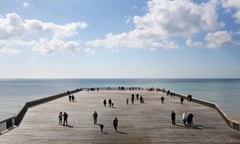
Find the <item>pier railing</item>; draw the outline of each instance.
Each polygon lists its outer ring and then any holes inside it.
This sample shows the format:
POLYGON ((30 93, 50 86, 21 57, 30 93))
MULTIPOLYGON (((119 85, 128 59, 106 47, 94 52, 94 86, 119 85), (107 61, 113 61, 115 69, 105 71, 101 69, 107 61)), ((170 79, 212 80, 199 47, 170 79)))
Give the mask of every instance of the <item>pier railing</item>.
POLYGON ((8 130, 14 127, 14 121, 15 117, 12 117, 8 118, 2 121, 0 121, 0 134, 3 133, 8 130))
MULTIPOLYGON (((196 98, 194 98, 190 95, 187 96, 180 94, 175 93, 174 92, 175 96, 184 98, 186 100, 194 102, 200 104, 210 107, 216 110, 217 110, 217 111, 227 124, 229 127, 237 131, 240 131, 240 122, 236 120, 232 119, 222 110, 218 104, 211 102, 203 100, 196 98)), ((164 92, 166 92, 165 90, 164 92)))
POLYGON ((72 94, 82 90, 83 89, 78 89, 70 91, 69 91, 55 95, 43 98, 42 98, 35 100, 27 102, 25 104, 23 107, 16 116, 13 116, 4 120, 0 121, 0 135, 17 126, 20 124, 24 116, 29 108, 43 103, 48 102, 61 97, 66 96, 70 94, 72 94))

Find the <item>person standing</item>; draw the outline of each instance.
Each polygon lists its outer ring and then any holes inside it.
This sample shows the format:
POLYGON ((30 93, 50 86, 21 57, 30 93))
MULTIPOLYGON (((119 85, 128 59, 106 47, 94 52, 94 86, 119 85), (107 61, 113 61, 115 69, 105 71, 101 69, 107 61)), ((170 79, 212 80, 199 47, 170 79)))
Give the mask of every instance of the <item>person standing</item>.
POLYGON ((188 112, 183 112, 182 117, 183 123, 185 127, 186 125, 187 113, 188 112))
POLYGON ((110 108, 112 106, 112 102, 111 97, 108 101, 109 105, 110 108))
POLYGON ((183 104, 184 98, 182 96, 180 99, 182 106, 183 104))
POLYGON ((176 125, 176 121, 175 123, 176 119, 176 113, 173 111, 172 110, 171 115, 172 125, 176 125))
POLYGON ((97 124, 97 121, 98 115, 96 111, 93 113, 93 116, 94 124, 97 124))
POLYGON ((107 103, 106 99, 105 98, 103 102, 104 106, 105 108, 107 104, 107 103))
POLYGON ((137 102, 139 99, 139 94, 137 94, 136 96, 137 102))
POLYGON ((188 128, 189 127, 193 127, 193 114, 191 112, 187 117, 188 128))
POLYGON ((116 132, 117 132, 118 122, 118 120, 116 116, 115 119, 113 121, 113 125, 116 132))
POLYGON ((164 102, 164 98, 165 97, 161 96, 161 104, 165 103, 164 102))
POLYGON ((62 125, 62 115, 63 117, 62 112, 59 112, 58 119, 59 117, 59 125, 62 125))
POLYGON ((63 117, 64 119, 63 124, 64 126, 68 126, 68 114, 65 112, 64 111, 63 117))
POLYGON ((140 96, 140 101, 141 105, 143 102, 143 98, 144 97, 140 96))
POLYGON ((128 98, 127 97, 126 102, 127 106, 129 102, 128 98))
POLYGON ((134 94, 132 94, 131 101, 133 105, 134 103, 134 94))

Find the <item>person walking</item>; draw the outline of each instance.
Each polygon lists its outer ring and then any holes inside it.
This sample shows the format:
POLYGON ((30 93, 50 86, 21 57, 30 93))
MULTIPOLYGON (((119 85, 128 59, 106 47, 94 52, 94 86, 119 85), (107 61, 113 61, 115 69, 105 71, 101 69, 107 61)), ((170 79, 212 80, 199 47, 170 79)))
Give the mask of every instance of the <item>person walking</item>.
POLYGON ((176 119, 176 113, 173 111, 172 110, 171 115, 172 125, 176 125, 176 121, 175 123, 176 119))
POLYGON ((104 125, 103 124, 98 125, 100 126, 101 133, 102 131, 103 133, 104 125))
POLYGON ((113 121, 113 125, 116 132, 117 132, 118 124, 118 120, 116 116, 115 119, 113 121))
POLYGON ((96 111, 93 113, 93 116, 94 124, 97 124, 97 121, 98 115, 96 111))

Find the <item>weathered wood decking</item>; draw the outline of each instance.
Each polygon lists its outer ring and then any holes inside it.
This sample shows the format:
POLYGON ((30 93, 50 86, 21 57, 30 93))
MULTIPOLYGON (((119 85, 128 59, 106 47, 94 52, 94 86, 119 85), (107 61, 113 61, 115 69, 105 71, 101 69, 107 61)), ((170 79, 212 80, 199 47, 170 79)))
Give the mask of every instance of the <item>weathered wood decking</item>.
POLYGON ((83 91, 75 94, 75 102, 69 102, 68 97, 64 97, 29 109, 22 122, 19 127, 7 133, 0 136, 0 144, 71 144, 94 143, 112 144, 115 143, 145 143, 163 143, 186 144, 202 143, 206 144, 210 143, 219 144, 233 143, 240 144, 240 134, 228 127, 217 111, 211 108, 194 103, 185 101, 183 105, 180 104, 179 98, 171 98, 160 92, 136 91, 109 91, 89 92, 83 91), (182 113, 185 111, 194 113, 194 128, 187 128, 183 127, 182 118, 182 113), (69 127, 60 126, 58 123, 58 114, 60 111, 69 113, 69 127), (144 97, 145 104, 141 104, 135 100, 135 104, 132 105, 130 99, 132 93, 136 94, 137 93, 144 97), (98 125, 94 125, 92 115, 95 110, 98 112, 98 123, 104 124, 104 131, 102 134, 98 125), (104 107, 102 103, 104 99, 109 99, 110 97, 114 103, 114 108, 104 107), (170 114, 173 109, 176 112, 177 116, 176 126, 171 125, 170 114), (113 120, 117 115, 119 122, 119 132, 116 133, 113 128, 113 120), (161 105, 160 98, 163 94, 165 97, 165 103, 161 105), (129 105, 126 105, 126 98, 129 97, 129 105))

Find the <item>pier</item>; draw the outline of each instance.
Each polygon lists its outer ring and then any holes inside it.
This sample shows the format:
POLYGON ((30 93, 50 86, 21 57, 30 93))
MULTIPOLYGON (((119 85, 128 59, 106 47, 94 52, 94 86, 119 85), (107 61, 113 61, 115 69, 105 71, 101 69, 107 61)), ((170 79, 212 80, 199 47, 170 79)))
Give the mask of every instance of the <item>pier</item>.
POLYGON ((70 102, 67 95, 43 103, 29 108, 18 126, 12 130, 1 135, 0 140, 0 144, 73 144, 92 143, 111 144, 115 143, 124 144, 146 144, 150 143, 183 144, 240 144, 240 133, 229 127, 225 120, 215 108, 184 99, 182 105, 178 96, 174 97, 168 96, 164 92, 144 90, 99 90, 89 91, 85 90, 74 93, 75 98, 74 102, 70 102), (193 128, 188 128, 184 127, 182 117, 183 112, 193 113, 193 128), (59 111, 68 113, 68 126, 59 125, 58 120, 59 111), (104 108, 103 101, 104 99, 108 100, 110 97, 114 104, 112 108, 108 105, 104 108), (119 120, 118 125, 118 130, 116 133, 113 127, 113 121, 116 116, 119 120), (172 125, 171 118, 171 113, 173 109, 176 114, 176 125, 172 125), (98 124, 94 125, 92 115, 95 110, 98 114, 98 124), (143 105, 136 98, 137 93, 145 99, 143 105), (135 94, 135 100, 133 105, 131 102, 131 95, 135 94), (99 124, 104 124, 103 132, 101 133, 99 124), (164 96, 164 103, 162 104, 159 97, 164 96), (125 103, 127 98, 130 100, 128 105, 125 103))

